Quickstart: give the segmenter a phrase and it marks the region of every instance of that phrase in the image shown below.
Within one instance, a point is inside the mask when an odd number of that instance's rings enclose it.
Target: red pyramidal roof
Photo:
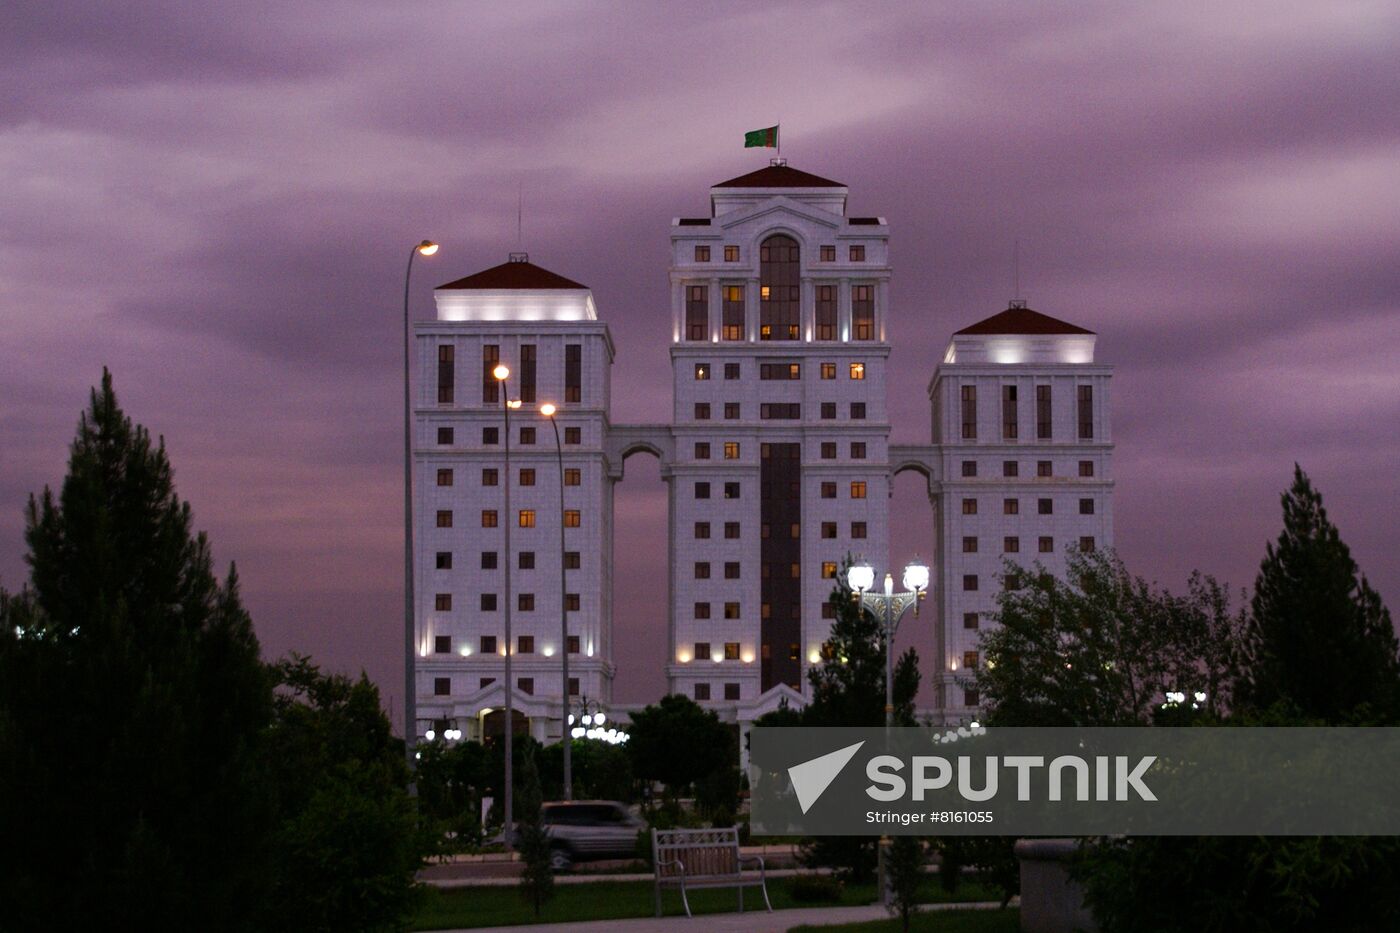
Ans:
[[[713,188],[746,187],[757,188],[780,187],[846,187],[843,183],[827,179],[784,165],[770,165],[770,166],[715,184]]]
[[[1090,335],[1094,332],[1035,311],[1013,301],[1012,306],[990,317],[958,331],[954,335],[1038,335],[1069,334]]]
[[[486,290],[573,289],[586,289],[586,286],[525,260],[514,259],[507,262],[440,286],[438,290],[482,289]]]

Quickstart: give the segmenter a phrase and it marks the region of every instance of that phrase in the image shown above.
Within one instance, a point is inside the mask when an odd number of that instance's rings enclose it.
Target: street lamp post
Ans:
[[[569,719],[571,703],[569,673],[569,641],[567,607],[565,532],[564,525],[565,488],[561,441],[556,417],[557,407],[549,402],[540,406],[540,413],[550,420],[556,442],[556,450],[559,484],[560,609],[561,617],[562,697],[561,739],[563,744],[563,792],[565,801],[573,799],[571,750],[572,742]]]
[[[513,818],[513,706],[511,600],[511,523],[512,519],[510,500],[511,477],[510,456],[510,410],[520,406],[520,401],[509,399],[508,388],[509,367],[498,363],[492,374],[499,384],[504,424],[504,477],[503,481],[504,565],[503,583],[504,587],[504,711],[505,725],[504,748],[503,835],[506,851],[513,849],[511,837]]]
[[[863,610],[866,601],[872,603],[880,618],[885,664],[885,696],[884,723],[886,752],[889,747],[890,731],[893,724],[893,640],[903,615],[912,607],[917,615],[919,603],[926,593],[929,580],[929,569],[917,557],[904,568],[902,580],[905,591],[895,592],[892,574],[884,574],[882,593],[871,592],[874,581],[874,569],[862,559],[851,566],[848,572],[848,585],[856,593],[859,607]],[[883,903],[889,906],[890,898],[886,860],[888,836],[882,835],[877,846],[878,871]]]
[[[412,427],[411,412],[409,288],[414,258],[418,255],[432,256],[439,250],[438,244],[425,239],[410,251],[406,270],[403,312],[403,397],[404,419],[403,430],[404,452],[404,525],[405,620],[404,625],[405,653],[405,690],[404,697],[405,725],[404,734],[407,759],[411,769],[415,760],[414,746],[416,742],[415,611],[413,520],[412,497]]]

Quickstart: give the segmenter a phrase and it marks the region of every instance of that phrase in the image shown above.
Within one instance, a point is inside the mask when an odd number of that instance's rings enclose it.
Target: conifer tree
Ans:
[[[261,886],[258,854],[271,813],[254,772],[258,736],[270,717],[271,693],[249,617],[240,603],[236,571],[219,584],[206,537],[193,534],[191,508],[177,497],[165,446],[121,412],[107,371],[79,422],[62,491],[31,498],[27,512],[29,584],[16,595],[0,594],[0,839],[0,894],[7,929],[121,928],[214,930],[248,928]]]
[[[1244,643],[1244,668],[1237,692],[1242,707],[1260,711],[1279,704],[1301,716],[1333,723],[1360,719],[1394,721],[1400,713],[1400,649],[1389,613],[1356,564],[1306,474],[1295,464],[1293,485],[1282,497],[1284,526],[1277,541],[1268,547],[1257,578]]]

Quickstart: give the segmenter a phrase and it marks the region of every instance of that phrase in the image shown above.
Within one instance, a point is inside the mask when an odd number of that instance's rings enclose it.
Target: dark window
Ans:
[[[434,696],[447,696],[451,694],[451,683],[450,678],[444,677],[434,678]]]
[[[1018,461],[1003,461],[1002,473],[1003,477],[1013,478],[1019,476],[1019,466]]]
[[[564,555],[564,565],[565,569],[580,569],[581,565],[581,561],[580,552],[576,551],[566,551]]]
[[[1083,552],[1093,552],[1095,549],[1095,538],[1092,536],[1082,536],[1079,540],[1079,549]]]
[[[760,248],[760,326],[759,335],[761,340],[799,340],[800,306],[800,274],[799,247],[795,240],[784,235],[775,235],[764,241]]]
[[[740,536],[740,522],[726,522],[724,525],[724,537],[727,539],[738,539]]]
[[[534,636],[523,635],[517,637],[517,654],[530,654],[534,653]]]
[[[537,378],[537,346],[530,344],[522,344],[520,348],[520,367],[519,382],[520,400],[525,403],[532,403],[536,401]]]
[[[482,593],[480,596],[480,611],[493,612],[497,610],[497,595],[493,593]]]
[[[825,481],[821,483],[820,492],[821,498],[828,499],[834,499],[837,495],[837,483],[833,481]]]
[[[977,515],[977,500],[974,498],[963,498],[961,504],[961,511],[963,515]]]
[[[736,380],[740,378],[741,372],[741,368],[739,362],[729,362],[724,364],[724,378],[727,380]]]
[[[490,551],[488,552],[482,552],[480,564],[482,570],[495,570],[498,566],[498,552]]]
[[[1017,385],[1002,385],[1002,435],[1004,439],[1016,439],[1018,436]]]
[[[977,439],[977,411],[976,386],[961,386],[961,439]]]
[[[702,620],[711,618],[710,604],[707,602],[696,602],[693,607],[694,611],[694,617],[698,620]]]
[[[1079,501],[1079,514],[1084,515],[1091,515],[1095,514],[1095,501],[1091,498],[1081,498]]]
[[[686,325],[685,336],[688,341],[707,341],[709,334],[709,306],[708,287],[704,285],[688,285],[686,289]]]
[[[964,690],[964,697],[965,705],[970,706],[975,706],[979,704],[980,700],[980,694],[978,689],[973,687],[966,687]]]
[[[850,457],[853,459],[865,459],[867,454],[867,446],[865,442],[852,442],[850,445]]]
[[[836,364],[833,362],[822,362],[820,365],[820,378],[824,380],[834,380],[836,377]]]
[[[724,499],[738,499],[741,495],[741,486],[740,482],[726,482],[724,485]]]
[[[1036,407],[1037,439],[1050,439],[1052,435],[1052,398],[1051,385],[1037,385],[1036,390]]]
[[[565,346],[565,403],[576,403],[581,401],[581,344],[570,344]]]
[[[576,612],[580,610],[580,594],[574,593],[565,593],[565,611],[570,612]]]
[[[1042,498],[1037,500],[1038,508],[1038,514],[1045,515],[1053,514],[1053,500],[1048,498]]]
[[[481,654],[495,654],[497,651],[497,637],[493,635],[482,635],[479,641],[479,649]]]
[[[963,576],[963,591],[977,591],[979,588],[978,576],[974,574],[968,574]]]
[[[865,245],[851,245],[849,248],[849,258],[851,262],[861,262],[865,261]]]
[[[536,427],[521,427],[519,435],[519,443],[522,445],[534,445],[536,442]]]
[[[1050,478],[1053,474],[1053,466],[1052,461],[1043,460],[1037,462],[1037,477],[1042,478]]]
[[[817,285],[815,291],[816,304],[815,309],[816,339],[823,341],[837,340],[837,290],[835,285]]]
[[[962,551],[965,553],[978,553],[978,538],[974,536],[964,536],[962,540]]]
[[[832,262],[836,261],[836,247],[833,245],[820,245],[819,258],[821,262]]]
[[[831,420],[836,418],[836,402],[821,402],[820,415],[823,420]]]
[[[853,340],[875,340],[874,328],[875,318],[873,294],[873,287],[868,285],[858,285],[852,287],[852,314]]]
[[[455,387],[455,380],[454,347],[449,345],[440,345],[438,349],[438,404],[450,404],[454,401]]]
[[[979,653],[976,651],[964,651],[963,664],[964,668],[968,670],[976,670],[979,665]]]
[[[482,360],[482,386],[483,392],[482,399],[483,403],[494,404],[499,402],[499,381],[495,378],[494,369],[500,363],[499,345],[483,345]]]
[[[711,699],[709,683],[696,683],[694,686],[694,699],[698,701],[708,701]]]
[[[710,563],[701,561],[694,563],[694,571],[693,575],[695,579],[710,579]]]
[[[724,418],[727,420],[738,420],[741,416],[741,404],[737,402],[726,402],[724,405]]]
[[[1019,514],[1019,500],[1015,498],[1003,499],[1003,515],[1014,515]]]
[[[760,417],[764,420],[793,420],[800,419],[800,403],[761,403],[760,408]]]
[[[834,604],[830,602],[824,602],[822,605],[822,619],[836,619],[836,608]]]
[[[454,429],[451,427],[438,427],[436,432],[437,440],[437,444],[442,445],[450,445],[454,443]]]
[[[569,445],[577,445],[581,444],[581,427],[574,426],[564,428],[564,444]]]
[[[1004,553],[1019,553],[1019,537],[1013,536],[1004,537],[1003,546]]]
[[[695,245],[694,250],[694,261],[698,263],[708,263],[710,260],[710,245]]]
[[[518,555],[518,565],[519,569],[526,570],[535,569],[536,564],[534,551],[521,551]]]
[[[694,404],[694,416],[695,420],[709,420],[711,416],[711,407],[709,402],[698,402]]]
[[[800,364],[795,362],[768,362],[760,364],[760,380],[800,380]]]
[[[1038,549],[1039,553],[1053,553],[1054,550],[1053,537],[1049,536],[1040,536],[1038,542]]]
[[[853,420],[864,420],[866,417],[866,402],[852,402],[850,405],[850,418]]]
[[[740,700],[740,683],[724,683],[724,700]]]
[[[852,522],[851,527],[851,537],[854,539],[867,539],[867,522]]]
[[[575,677],[570,677],[568,681],[568,691],[570,696],[578,696],[580,693],[580,679]]]
[[[1092,439],[1094,435],[1093,412],[1093,388],[1089,385],[1080,385],[1077,389],[1078,417],[1078,439]]]
[[[712,456],[709,442],[697,442],[694,446],[694,458],[698,460],[708,460]]]
[[[440,593],[435,595],[435,611],[443,612],[450,611],[452,607],[452,599],[451,594]]]
[[[740,645],[736,642],[726,642],[724,645],[724,660],[740,660]],[[727,604],[736,606],[736,613],[735,618],[737,618],[737,603],[735,604]]]
[[[694,485],[694,499],[710,499],[710,482],[696,482]]]
[[[1080,477],[1085,478],[1092,478],[1095,474],[1094,465],[1094,461],[1090,460],[1081,460],[1078,465],[1078,472]]]
[[[979,617],[977,613],[973,612],[968,612],[963,614],[963,627],[966,629],[975,630],[979,628]]]
[[[745,339],[746,318],[745,299],[745,285],[727,285],[722,287],[722,339],[726,341],[740,341]]]
[[[494,528],[498,526],[498,515],[496,510],[482,510],[481,515],[481,527],[486,528]]]
[[[694,538],[703,540],[710,538],[710,522],[696,522],[694,528]]]
[[[724,567],[724,579],[740,579],[740,562],[725,562]]]
[[[821,537],[824,539],[836,539],[838,524],[834,522],[821,522]]]
[[[499,479],[499,474],[497,468],[483,468],[481,476],[481,485],[484,487],[493,487],[498,485]]]
[[[499,428],[495,426],[484,426],[482,430],[482,445],[495,445],[499,444]]]
[[[724,260],[727,262],[736,262],[740,261],[740,248],[736,245],[726,245],[724,248]]]
[[[532,468],[522,468],[519,472],[519,486],[535,486],[536,471]]]
[[[567,651],[571,654],[578,654],[581,650],[581,643],[580,636],[576,635],[569,635],[567,638]]]
[[[448,570],[452,569],[452,552],[436,552],[436,569],[444,570]]]
[[[517,685],[520,692],[529,695],[533,695],[533,688],[534,682],[532,677],[522,677],[517,679]]]
[[[449,510],[438,510],[436,513],[436,527],[441,528],[449,528],[453,527],[453,513]]]
[[[977,475],[977,465],[976,461],[961,461],[961,476],[965,478],[975,478]]]
[[[822,459],[835,459],[837,452],[837,446],[835,442],[822,442],[820,448],[820,455]]]

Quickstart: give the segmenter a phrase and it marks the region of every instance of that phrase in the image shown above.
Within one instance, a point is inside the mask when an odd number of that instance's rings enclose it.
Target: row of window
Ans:
[[[436,485],[440,487],[450,487],[455,485],[455,477],[454,470],[450,468],[439,468],[436,472]],[[499,470],[495,468],[483,468],[481,472],[481,487],[493,487],[499,485]],[[536,485],[536,470],[532,468],[520,468],[518,475],[518,485],[523,487]],[[566,468],[563,477],[565,486],[581,486],[581,470],[577,468]]]
[[[451,677],[439,677],[434,679],[434,696],[452,696]],[[533,695],[534,689],[534,677],[519,677],[517,681],[517,688],[522,694]],[[580,692],[579,678],[569,678],[569,695],[578,696]],[[495,683],[495,677],[482,677],[480,681],[480,688],[485,688]]]
[[[964,574],[962,582],[962,589],[966,592],[978,592],[980,588],[980,577],[976,574]],[[1081,551],[1092,552],[1097,545],[1094,536],[1083,536],[1078,539],[1078,546]],[[1004,588],[1012,590],[1018,589],[1020,585],[1020,575],[1007,575],[1003,581]],[[1041,552],[1053,552],[1054,547],[1052,538],[1042,537],[1040,541]]]
[[[529,509],[518,510],[518,526],[524,528],[536,528],[536,510]],[[436,528],[454,528],[454,512],[450,510],[436,510]],[[481,528],[497,528],[499,519],[498,511],[494,509],[481,510]],[[564,528],[581,528],[581,512],[577,510],[563,510]]]
[[[741,446],[739,442],[723,442],[722,447],[723,459],[730,460],[740,459],[741,454]],[[712,446],[710,442],[696,442],[693,448],[695,460],[711,460]],[[851,459],[866,459],[868,454],[868,446],[865,441],[849,443],[849,455]],[[836,459],[838,451],[837,442],[832,441],[820,443],[820,458],[826,460]]]
[[[850,499],[867,499],[868,486],[865,481],[851,481],[849,485]],[[723,483],[723,498],[728,499],[736,499],[741,498],[742,483],[735,481]],[[707,481],[699,481],[694,483],[694,499],[711,499],[712,484]],[[837,497],[837,483],[833,481],[823,481],[821,485],[821,497],[825,499],[833,499]]]
[[[479,610],[485,612],[493,612],[498,610],[498,599],[496,593],[479,593]],[[453,598],[451,593],[436,593],[434,603],[434,610],[440,612],[451,612],[453,607]],[[535,595],[531,593],[517,593],[517,610],[526,612],[535,611]],[[580,595],[575,593],[565,594],[565,611],[580,611]]]
[[[800,294],[798,284],[762,285],[759,290],[761,305],[758,336],[760,340],[800,340]],[[745,285],[726,284],[720,286],[721,304],[720,338],[724,341],[745,341],[748,320],[745,304]],[[709,339],[709,285],[691,284],[685,287],[685,340],[704,341]],[[850,287],[851,305],[851,335],[854,340],[866,341],[875,339],[874,288],[870,285],[854,285]],[[819,341],[837,340],[838,307],[836,285],[816,285],[814,292],[814,337]]]
[[[500,443],[500,426],[483,426],[482,431],[482,445],[496,445]],[[537,443],[537,428],[533,426],[524,426],[519,429],[518,441],[519,445],[533,445]],[[581,428],[576,425],[563,428],[563,444],[568,445],[581,445]],[[437,445],[451,445],[455,443],[455,431],[453,427],[437,427]]]
[[[1017,439],[1020,435],[1018,385],[1002,385],[1001,390],[1001,435],[1003,439]],[[1053,394],[1052,385],[1035,385],[1035,438],[1051,440],[1053,432],[1052,405]],[[1077,388],[1077,437],[1082,440],[1094,439],[1093,399],[1093,386],[1080,384]],[[976,385],[963,385],[961,389],[961,438],[968,440],[977,439],[978,405]]]
[[[434,654],[452,654],[454,649],[453,637],[449,635],[436,635],[434,639]],[[479,639],[479,652],[484,655],[496,655],[498,648],[498,640],[496,635],[481,635]],[[535,654],[535,637],[530,635],[519,635],[517,639],[517,647],[516,654]],[[581,650],[580,636],[570,635],[567,639],[567,649],[569,654],[579,654]]]
[[[1019,461],[1013,460],[1004,460],[1002,464],[1002,478],[1014,478],[1020,476]],[[1053,478],[1053,462],[1049,460],[1036,461],[1036,478]],[[1092,478],[1095,474],[1094,460],[1079,460],[1078,465],[1078,476],[1082,478]],[[978,474],[978,466],[977,461],[965,460],[961,462],[961,477],[966,478],[975,478]]]
[[[523,343],[519,348],[518,370],[512,374],[519,399],[525,403],[537,402],[537,345]],[[456,392],[455,345],[443,344],[438,346],[437,396],[439,404],[454,404]],[[500,384],[493,371],[501,361],[499,345],[484,345],[482,349],[482,404],[500,404]],[[564,388],[564,403],[581,403],[581,344],[566,344],[565,349]]]
[[[480,567],[484,570],[497,570],[499,565],[499,557],[497,551],[483,551],[480,555]],[[518,568],[524,570],[534,569],[536,565],[535,551],[519,551],[518,556]],[[563,569],[581,569],[581,557],[579,551],[564,551]],[[435,569],[450,570],[453,566],[453,553],[449,551],[437,551]]]
[[[693,685],[693,696],[696,701],[710,701],[712,697],[711,683],[699,682]],[[729,682],[723,684],[723,700],[736,701],[741,698],[739,683]]]
[[[1004,536],[1002,542],[1002,553],[1012,554],[1021,552],[1019,536]],[[979,538],[975,536],[963,536],[962,541],[962,553],[979,553]],[[1038,553],[1054,553],[1054,536],[1038,536]],[[1093,550],[1093,536],[1084,536],[1079,539],[1081,550]]]
[[[759,368],[761,381],[793,381],[801,379],[801,364],[797,362],[783,361],[781,362],[761,362]],[[694,378],[698,381],[709,381],[714,367],[708,362],[696,362],[694,366]],[[836,362],[820,362],[819,367],[820,378],[824,380],[836,380],[838,368]],[[857,361],[848,363],[848,375],[851,380],[860,381],[865,379],[865,363]],[[724,377],[727,381],[740,379],[740,364],[735,362],[724,363]]]
[[[801,420],[801,403],[760,403],[760,419],[765,420]],[[710,420],[712,415],[712,407],[710,402],[696,402],[694,406],[694,419],[700,421]],[[737,402],[725,402],[723,406],[724,420],[739,420],[742,416],[741,404]],[[867,406],[865,402],[850,402],[849,407],[849,417],[853,420],[862,420],[866,418]],[[821,420],[834,420],[837,416],[837,402],[821,402],[820,407]]]
[[[978,499],[969,497],[961,499],[961,515],[978,515]],[[1002,515],[1015,515],[1020,514],[1020,500],[1016,498],[1006,498],[1002,500],[1003,506]],[[1044,515],[1054,515],[1054,500],[1050,498],[1038,498],[1037,503],[1037,514]],[[1078,503],[1080,515],[1095,515],[1095,500],[1091,498],[1079,498]]]
[[[711,246],[706,244],[697,244],[694,248],[694,261],[698,263],[706,263],[711,261]],[[723,262],[741,262],[741,250],[739,245],[723,245]],[[866,258],[866,247],[862,244],[853,244],[848,247],[849,262],[863,262]],[[837,249],[834,244],[819,245],[819,262],[835,262]],[[772,247],[766,246],[761,249],[761,260],[767,262],[774,261]]]

